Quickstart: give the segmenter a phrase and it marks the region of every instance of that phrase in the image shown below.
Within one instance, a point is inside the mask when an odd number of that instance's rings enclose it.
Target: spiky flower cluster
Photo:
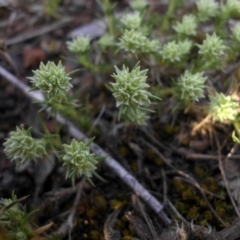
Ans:
[[[71,178],[74,185],[74,183],[76,178],[84,175],[88,180],[92,177],[92,175],[96,169],[96,164],[98,163],[99,159],[94,154],[90,152],[90,147],[89,147],[92,142],[92,140],[86,143],[73,139],[70,145],[64,144],[63,143],[64,150],[64,154],[62,158],[64,163],[63,164],[67,169],[66,178]]]
[[[197,0],[196,3],[198,11],[198,19],[202,22],[208,21],[210,18],[215,17],[218,13],[218,4],[214,1],[216,0]]]
[[[131,0],[130,5],[133,9],[137,11],[141,11],[145,9],[147,5],[147,4],[146,0]]]
[[[33,90],[39,90],[44,94],[45,94],[47,99],[51,102],[55,102],[60,103],[67,98],[67,93],[72,86],[69,82],[71,78],[68,76],[70,75],[65,72],[65,69],[60,61],[59,62],[57,66],[54,62],[49,62],[45,65],[41,62],[40,66],[38,70],[33,71],[34,75],[33,77],[29,77],[33,85],[32,91]]]
[[[37,159],[42,157],[47,154],[45,148],[45,144],[43,140],[37,139],[32,138],[31,133],[31,128],[30,128],[26,130],[22,128],[17,127],[15,131],[10,132],[10,137],[5,140],[7,141],[3,144],[5,147],[4,152],[6,153],[7,157],[11,159],[12,160],[19,160],[19,164],[32,160],[36,161]]]
[[[142,112],[149,106],[151,102],[149,98],[154,97],[151,93],[146,90],[149,86],[146,82],[147,78],[146,74],[148,70],[140,70],[138,63],[131,71],[126,67],[124,65],[122,70],[118,69],[115,65],[116,74],[115,72],[112,76],[116,81],[115,83],[111,83],[112,87],[113,96],[115,97],[117,107],[120,107],[119,118],[120,118],[122,114],[126,116],[129,120],[133,121],[138,119],[138,123],[144,120],[145,116]]]
[[[222,121],[220,122],[227,120],[234,120],[236,116],[238,113],[239,104],[235,101],[229,96],[226,96],[222,93],[216,93],[216,95],[214,96],[210,96],[210,100],[209,113],[212,114],[214,122],[215,121]]]
[[[193,45],[191,41],[186,39],[186,40],[176,43],[176,41],[171,41],[165,44],[163,47],[162,51],[160,52],[162,56],[163,59],[167,61],[172,63],[176,62],[180,62],[190,51]]]
[[[203,77],[203,72],[199,72],[194,74],[187,70],[186,70],[180,79],[176,86],[176,91],[180,98],[186,101],[199,101],[199,99],[204,97],[204,88],[205,88],[204,84],[207,78],[205,77]]]
[[[121,38],[120,39],[119,45],[120,49],[124,49],[125,51],[130,52],[134,54],[142,53],[147,54],[152,53],[156,53],[159,51],[160,45],[159,41],[155,40],[151,40],[146,37],[142,32],[132,29],[130,30],[125,30]]]
[[[198,52],[204,62],[207,63],[212,66],[214,64],[219,64],[221,60],[221,54],[222,56],[225,52],[227,48],[223,43],[223,40],[218,37],[214,32],[212,35],[206,35],[206,39],[203,41],[202,45],[198,45],[199,49],[199,52]]]
[[[122,22],[125,28],[132,29],[138,29],[140,27],[141,21],[141,17],[139,12],[135,12],[133,13],[129,13],[124,16],[123,15]]]
[[[235,16],[239,16],[240,14],[240,5],[239,0],[226,0],[226,4],[222,7],[222,11],[223,13],[227,18]]]
[[[66,42],[68,48],[70,52],[77,54],[82,54],[88,52],[90,49],[90,38],[88,37],[81,36],[76,38],[71,41]]]
[[[173,26],[173,29],[180,35],[186,36],[191,35],[196,35],[197,21],[196,17],[194,15],[190,14],[188,15],[184,15],[182,21],[183,22],[177,22],[175,26]]]

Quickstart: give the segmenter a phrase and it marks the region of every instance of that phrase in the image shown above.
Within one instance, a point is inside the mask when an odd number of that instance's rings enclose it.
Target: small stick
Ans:
[[[221,172],[225,186],[229,197],[231,201],[236,213],[239,219],[240,217],[240,213],[238,209],[230,191],[226,176],[222,162],[222,158],[220,150],[220,144],[217,137],[214,134],[215,138],[218,148],[218,154],[219,168]]]

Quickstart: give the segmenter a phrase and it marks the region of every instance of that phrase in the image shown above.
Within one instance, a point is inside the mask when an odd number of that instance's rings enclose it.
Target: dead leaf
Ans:
[[[45,60],[46,59],[46,55],[44,51],[42,49],[38,48],[34,48],[32,49],[28,49],[23,52],[23,59],[24,67],[27,68],[37,68],[39,66],[40,62]]]

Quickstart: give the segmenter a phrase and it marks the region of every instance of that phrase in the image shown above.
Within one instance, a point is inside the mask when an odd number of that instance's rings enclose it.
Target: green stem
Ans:
[[[112,37],[115,37],[114,24],[114,20],[113,13],[114,5],[113,5],[108,1],[110,0],[103,0],[103,8],[104,14],[106,17],[108,29],[109,32]]]
[[[164,31],[169,27],[169,23],[174,13],[176,6],[177,1],[175,0],[169,0],[168,10],[167,11],[166,15],[163,20],[162,29],[162,31]]]
[[[96,69],[96,67],[89,61],[88,56],[87,54],[83,54],[79,56],[78,59],[79,63],[83,65],[85,69],[86,68],[88,70],[95,71]]]

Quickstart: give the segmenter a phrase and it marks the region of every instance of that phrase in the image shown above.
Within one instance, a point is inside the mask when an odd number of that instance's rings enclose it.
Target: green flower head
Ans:
[[[113,95],[115,98],[117,102],[117,107],[123,106],[124,107],[131,107],[135,109],[141,106],[149,106],[150,104],[149,96],[151,96],[151,94],[145,89],[149,87],[148,83],[147,85],[146,83],[147,77],[146,75],[148,70],[140,70],[140,68],[137,64],[133,69],[132,71],[129,71],[129,68],[128,68],[123,65],[123,69],[122,70],[118,69],[115,65],[116,74],[115,72],[112,76],[116,81],[115,83],[111,83],[112,87]]]
[[[235,17],[239,17],[240,15],[240,5],[239,0],[226,0],[226,4],[222,7],[222,14],[227,18]]]
[[[137,29],[139,28],[141,24],[141,20],[142,20],[139,12],[135,12],[133,13],[129,13],[124,16],[123,15],[122,22],[123,24],[126,28],[131,29]]]
[[[9,159],[20,161],[19,162],[19,164],[32,160],[36,161],[38,158],[42,158],[43,156],[47,154],[45,149],[45,145],[43,140],[40,140],[32,138],[31,133],[31,128],[30,128],[26,130],[22,128],[17,127],[16,131],[14,131],[10,132],[10,137],[5,140],[7,141],[3,144],[5,147],[4,151]]]
[[[187,70],[186,70],[182,76],[181,76],[179,81],[176,86],[176,92],[179,97],[184,100],[189,101],[199,101],[199,99],[204,97],[204,88],[205,88],[204,84],[207,78],[205,77],[203,77],[203,72],[194,74]]]
[[[147,4],[146,0],[131,0],[130,4],[133,9],[137,11],[141,11],[145,9],[147,5]]]
[[[180,35],[188,36],[189,35],[196,35],[197,21],[196,17],[194,15],[190,14],[191,15],[184,15],[182,21],[183,22],[177,22],[175,26],[173,26],[173,29]]]
[[[202,22],[208,21],[210,18],[215,17],[218,13],[218,4],[214,1],[216,0],[197,0],[196,3],[198,11],[198,19]]]
[[[69,82],[71,78],[70,79],[69,74],[66,73],[64,68],[61,62],[59,62],[57,66],[54,62],[49,62],[45,65],[41,62],[40,66],[38,70],[33,71],[34,75],[33,77],[29,77],[34,87],[33,86],[32,90],[39,90],[44,94],[45,94],[47,99],[50,101],[54,102],[58,102],[60,103],[67,98],[67,93],[72,86]]]
[[[145,111],[150,111],[147,109],[151,103],[150,98],[157,98],[146,90],[149,86],[146,82],[147,78],[147,69],[142,71],[137,63],[136,65],[131,71],[123,65],[122,71],[115,66],[116,72],[111,76],[115,79],[116,83],[111,83],[112,87],[113,96],[115,97],[117,107],[120,107],[119,118],[123,115],[132,122],[136,124],[144,124],[146,119]]]
[[[222,93],[216,93],[216,95],[214,96],[210,96],[210,100],[209,113],[212,114],[214,122],[215,121],[222,121],[220,122],[227,120],[234,120],[236,116],[238,113],[239,104],[235,101],[229,96],[226,96]]]
[[[199,52],[198,52],[202,59],[203,65],[204,65],[203,68],[206,67],[206,68],[215,67],[219,67],[221,62],[221,56],[225,54],[227,48],[224,44],[222,39],[220,39],[214,32],[212,35],[208,35],[207,33],[206,39],[203,41],[202,45],[197,45],[199,48]]]
[[[90,152],[90,145],[92,141],[91,139],[88,143],[87,143],[76,141],[78,140],[73,139],[70,145],[65,144],[63,145],[64,149],[64,154],[62,158],[64,163],[63,164],[67,169],[66,178],[71,178],[73,183],[75,182],[75,178],[80,177],[84,175],[88,180],[91,178],[94,173],[96,169],[96,164],[97,164],[99,160],[94,154]]]
[[[156,53],[159,51],[160,45],[159,41],[155,40],[151,40],[146,37],[142,32],[132,29],[130,30],[125,30],[121,38],[120,37],[120,41],[119,45],[120,49],[124,49],[125,51],[130,52],[134,54],[142,53],[147,54],[152,53]]]
[[[85,37],[81,36],[76,38],[71,41],[66,42],[68,48],[70,52],[77,54],[80,54],[85,53],[90,50],[90,39],[89,37]]]
[[[163,59],[167,61],[172,63],[176,62],[180,62],[187,54],[189,54],[193,45],[191,41],[187,39],[186,40],[176,43],[175,41],[171,41],[165,44],[163,47],[162,51],[160,52],[162,56]]]

